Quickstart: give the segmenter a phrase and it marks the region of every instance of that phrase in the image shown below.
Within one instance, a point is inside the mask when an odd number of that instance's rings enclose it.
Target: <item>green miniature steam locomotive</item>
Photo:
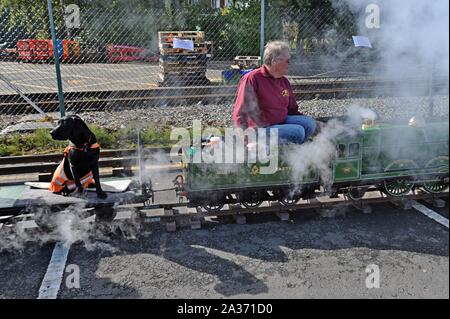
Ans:
[[[306,169],[302,163],[307,156],[311,160],[310,154],[302,154],[302,150],[314,151],[314,138],[308,149],[303,145],[285,145],[280,147],[276,172],[269,174],[261,174],[261,169],[266,165],[258,162],[237,164],[195,163],[189,162],[183,164],[183,175],[178,176],[175,182],[178,188],[178,194],[187,198],[190,206],[201,206],[210,211],[220,210],[224,204],[238,203],[248,208],[259,206],[264,200],[279,201],[284,205],[295,204],[298,200],[314,197],[320,191],[330,194],[345,193],[350,199],[359,200],[369,188],[374,186],[390,196],[404,196],[415,188],[421,188],[430,193],[445,192],[449,186],[449,121],[445,121],[435,121],[420,125],[368,122],[351,133],[343,131],[331,140],[333,149],[325,158],[316,159],[322,164],[309,163]],[[201,151],[201,146],[192,146],[191,153]],[[302,167],[300,172],[296,166]]]

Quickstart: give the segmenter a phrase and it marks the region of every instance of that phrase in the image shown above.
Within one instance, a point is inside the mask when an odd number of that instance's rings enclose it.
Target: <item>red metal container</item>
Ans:
[[[131,61],[142,60],[144,55],[145,48],[139,47],[119,45],[108,44],[107,46],[108,58],[109,62],[113,63],[116,62],[127,62]]]
[[[27,39],[22,39],[24,40],[19,40],[17,41],[18,59],[20,61],[24,61],[28,62],[32,60],[32,52],[30,46],[29,40]]]
[[[52,44],[51,40],[45,40],[31,39],[30,42],[30,46],[32,53],[32,57],[33,61],[49,61],[51,57],[52,59],[53,57],[53,53]]]

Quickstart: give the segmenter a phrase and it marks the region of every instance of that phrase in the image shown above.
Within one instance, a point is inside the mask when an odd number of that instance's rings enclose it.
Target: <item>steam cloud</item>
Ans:
[[[85,219],[90,214],[85,211],[85,207],[81,205],[72,205],[62,211],[53,213],[48,220],[49,224],[53,225],[52,229],[47,231],[40,231],[36,232],[36,228],[25,229],[17,224],[13,225],[13,229],[2,229],[0,233],[0,252],[5,251],[22,251],[30,244],[43,245],[60,241],[69,246],[75,243],[82,244],[88,250],[98,250],[107,251],[113,253],[117,252],[118,248],[113,245],[111,235],[125,232],[134,237],[136,230],[140,228],[132,221],[120,225],[112,224],[95,224],[90,220]],[[38,215],[42,213],[43,207],[33,207],[29,212]]]
[[[432,75],[446,78],[448,87],[449,57],[449,36],[448,32],[449,18],[449,3],[445,0],[426,1],[422,0],[375,0],[371,1],[349,0],[333,0],[333,6],[339,10],[350,9],[357,17],[359,35],[363,35],[368,37],[381,60],[374,71],[382,76],[399,79],[398,89],[406,93],[427,94],[427,92],[412,92],[418,88],[405,87],[402,83],[405,78],[417,78],[426,80]],[[376,5],[379,9],[379,27],[368,26],[366,21],[371,12],[366,12],[367,5]]]

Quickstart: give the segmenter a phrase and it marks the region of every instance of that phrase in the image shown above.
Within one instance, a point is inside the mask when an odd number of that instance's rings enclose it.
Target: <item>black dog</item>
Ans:
[[[50,132],[51,135],[54,140],[69,140],[71,144],[68,149],[67,159],[64,163],[64,172],[69,180],[74,180],[80,194],[84,191],[79,179],[91,172],[95,182],[97,197],[104,199],[108,196],[101,188],[99,176],[99,167],[98,162],[100,153],[100,149],[95,136],[90,130],[83,120],[78,115],[71,115],[61,118],[58,122],[58,126]]]

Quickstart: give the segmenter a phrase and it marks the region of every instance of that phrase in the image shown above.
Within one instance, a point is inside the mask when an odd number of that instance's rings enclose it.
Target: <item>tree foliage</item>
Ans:
[[[200,0],[194,5],[190,5],[187,0],[53,0],[53,11],[58,37],[72,37],[82,42],[104,44],[109,43],[135,45],[156,48],[157,31],[174,30],[204,30],[207,40],[214,41],[216,57],[231,57],[235,55],[258,55],[260,34],[260,0],[233,0],[230,7],[217,10],[210,9],[211,0]],[[305,52],[314,51],[320,43],[332,38],[347,37],[354,32],[355,26],[350,15],[334,10],[330,0],[266,0],[265,21],[265,40],[284,39],[290,42],[293,49],[300,49]],[[0,43],[7,38],[14,40],[21,38],[50,38],[47,0],[0,0]],[[63,6],[74,3],[78,5],[81,11],[81,28],[69,31],[65,29],[63,15]]]

